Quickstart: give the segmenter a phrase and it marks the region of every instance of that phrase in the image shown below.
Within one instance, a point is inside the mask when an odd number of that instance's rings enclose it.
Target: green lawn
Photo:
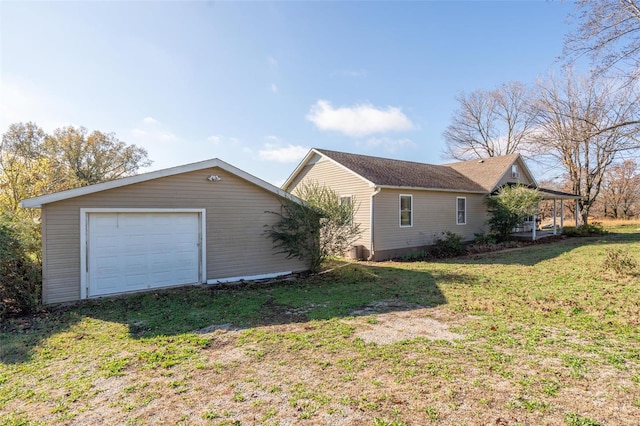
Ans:
[[[436,262],[333,263],[334,270],[308,279],[242,286],[186,288],[90,302],[4,323],[0,333],[0,425],[57,424],[307,424],[422,425],[426,424],[477,425],[621,425],[640,424],[640,270],[618,273],[602,266],[608,252],[618,248],[640,262],[640,231],[637,226],[620,226],[611,234]]]

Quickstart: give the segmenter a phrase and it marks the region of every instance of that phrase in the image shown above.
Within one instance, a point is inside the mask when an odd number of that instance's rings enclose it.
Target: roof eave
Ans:
[[[489,192],[482,190],[475,190],[453,189],[437,188],[419,187],[405,186],[383,185],[375,185],[376,188],[385,189],[405,190],[418,191],[425,191],[446,192],[461,193],[484,194],[488,194]]]

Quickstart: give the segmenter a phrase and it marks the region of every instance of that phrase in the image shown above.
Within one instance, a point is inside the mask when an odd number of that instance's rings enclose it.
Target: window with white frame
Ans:
[[[456,202],[457,206],[456,210],[457,224],[460,225],[465,225],[466,223],[466,197],[457,197],[457,201]]]
[[[400,227],[412,227],[412,195],[403,195],[401,194],[399,198],[399,209],[400,223]]]
[[[520,178],[520,175],[518,170],[518,166],[515,164],[514,163],[511,167],[511,170],[512,178],[516,178],[516,179]]]
[[[349,195],[345,195],[347,196],[340,196],[340,205],[343,206],[348,206],[350,207],[353,203],[353,196]],[[353,216],[351,215],[350,217],[346,219],[346,224],[351,225],[353,221]],[[350,209],[352,214],[353,213],[353,209]]]

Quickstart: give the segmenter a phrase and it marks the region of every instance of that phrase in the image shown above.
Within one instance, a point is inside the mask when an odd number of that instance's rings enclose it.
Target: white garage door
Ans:
[[[151,213],[108,213],[90,213],[88,217],[87,254],[88,297],[200,282],[200,221],[199,214],[190,212],[180,213],[171,212]]]

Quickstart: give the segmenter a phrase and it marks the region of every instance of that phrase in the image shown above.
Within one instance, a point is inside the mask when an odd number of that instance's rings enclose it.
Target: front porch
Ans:
[[[542,196],[542,200],[548,200],[553,202],[552,207],[552,221],[540,226],[539,218],[536,213],[525,221],[522,227],[514,230],[511,235],[514,239],[523,241],[526,240],[537,240],[552,237],[561,234],[565,224],[565,201],[572,201],[576,203],[574,218],[574,226],[577,228],[579,221],[577,202],[581,197],[576,195],[554,190],[538,187],[537,189]]]

